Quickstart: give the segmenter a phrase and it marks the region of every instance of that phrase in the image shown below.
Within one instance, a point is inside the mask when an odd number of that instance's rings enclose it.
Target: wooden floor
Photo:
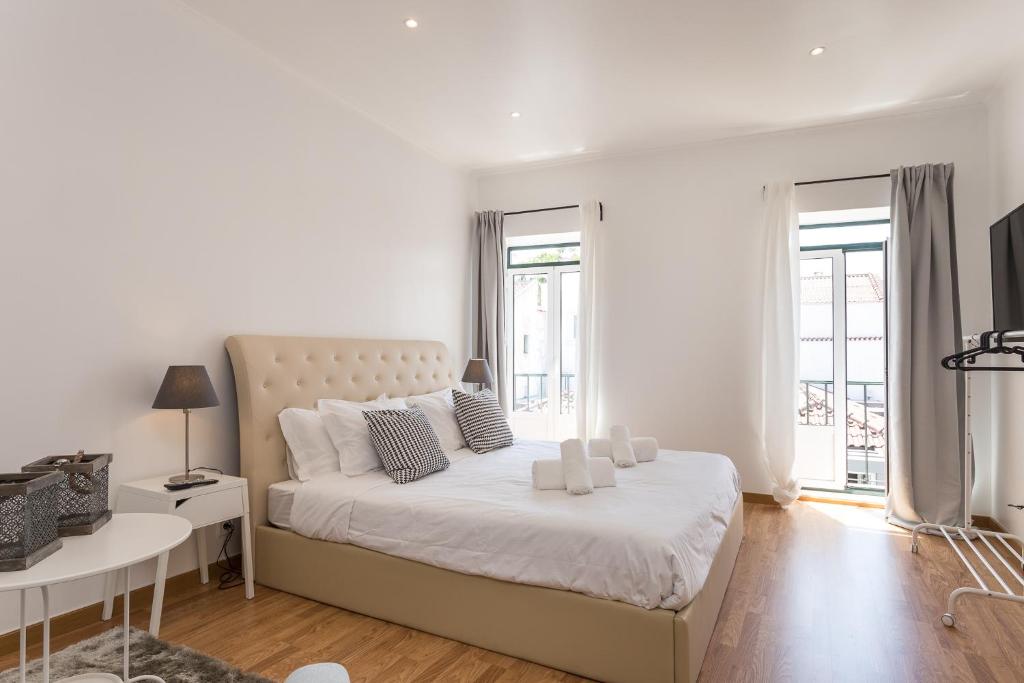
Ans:
[[[968,597],[959,604],[957,629],[947,629],[939,623],[949,589],[971,583],[943,539],[924,538],[918,555],[910,554],[908,535],[883,523],[880,511],[839,505],[800,502],[785,510],[772,506],[745,504],[746,535],[700,680],[704,681],[1024,681],[1024,606]],[[578,677],[257,586],[256,599],[244,601],[241,587],[219,592],[211,584],[167,600],[161,637],[196,649],[277,681],[304,663],[338,660],[348,668],[354,681],[580,681]],[[54,640],[56,650],[109,627],[98,623]],[[132,620],[139,628],[148,624],[148,612],[143,606]],[[0,669],[16,665],[16,656],[0,657]]]

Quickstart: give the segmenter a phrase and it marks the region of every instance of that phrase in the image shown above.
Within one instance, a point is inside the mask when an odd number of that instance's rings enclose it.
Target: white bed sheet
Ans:
[[[275,526],[285,529],[291,529],[290,517],[296,491],[301,487],[303,482],[295,480],[288,480],[272,484],[268,489],[268,520]]]
[[[657,460],[616,471],[618,487],[597,489],[591,495],[575,496],[562,491],[539,491],[532,488],[531,461],[559,456],[559,445],[552,442],[518,441],[514,446],[478,456],[466,449],[450,454],[451,468],[412,483],[397,485],[381,471],[354,477],[335,472],[308,481],[296,490],[290,520],[293,530],[308,537],[351,544],[456,571],[520,583],[557,588],[650,608],[682,609],[702,588],[740,493],[739,476],[730,459],[718,454],[660,450]]]

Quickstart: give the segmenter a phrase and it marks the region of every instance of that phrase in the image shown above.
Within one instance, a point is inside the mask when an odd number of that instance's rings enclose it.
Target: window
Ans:
[[[889,207],[800,214],[800,373],[797,439],[797,473],[805,485],[818,488],[884,491],[887,483],[887,412],[885,378],[886,281],[885,248],[889,234]]]
[[[567,438],[575,435],[575,422],[579,286],[579,233],[508,238],[507,257],[508,276],[506,313],[511,323],[506,325],[511,356],[512,426],[517,435],[526,438],[553,439]]]
[[[539,245],[521,245],[508,247],[508,255],[507,264],[509,268],[522,268],[533,267],[540,264],[557,265],[579,265],[580,253],[579,241]]]

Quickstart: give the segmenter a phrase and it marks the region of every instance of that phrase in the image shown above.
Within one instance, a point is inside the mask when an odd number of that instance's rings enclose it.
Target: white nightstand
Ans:
[[[118,487],[115,513],[142,512],[166,513],[184,518],[192,524],[196,540],[201,581],[205,584],[209,581],[206,536],[206,527],[241,517],[241,535],[246,599],[254,597],[253,569],[247,480],[239,477],[203,472],[210,478],[218,479],[218,483],[171,492],[164,488],[168,477],[159,477],[122,484]],[[167,555],[158,560],[153,609],[149,631],[157,636],[160,623],[163,587],[167,569]],[[109,620],[112,616],[116,576],[109,575],[106,582],[103,620]]]

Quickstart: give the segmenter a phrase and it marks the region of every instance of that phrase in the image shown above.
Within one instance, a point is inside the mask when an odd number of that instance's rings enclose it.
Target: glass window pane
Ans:
[[[837,246],[868,243],[878,243],[888,240],[890,233],[890,224],[887,222],[882,224],[870,225],[814,228],[802,226],[799,232],[800,247],[825,246]]]
[[[885,391],[885,292],[883,251],[848,252],[845,256],[846,271],[847,345],[847,482],[849,486],[884,490],[886,483],[886,451],[887,445]]]
[[[513,310],[513,410],[517,412],[546,413],[548,408],[547,362],[548,356],[548,308],[549,276],[544,273],[513,275],[513,292],[512,296]]]
[[[579,320],[579,272],[565,272],[560,275],[561,279],[560,296],[560,337],[561,341],[559,389],[561,414],[571,414],[575,412],[577,389],[577,363]]]
[[[508,247],[531,246],[541,246],[545,245],[579,243],[580,241],[580,231],[567,231],[565,232],[557,232],[522,235],[512,235],[506,234],[506,243]],[[506,218],[506,233],[508,233],[508,222],[512,219]],[[536,218],[538,214],[533,214]]]
[[[834,424],[833,373],[834,346],[833,331],[833,261],[831,257],[802,259],[800,264],[801,270],[800,350],[799,424],[824,426]]]
[[[801,247],[832,246],[881,242],[888,239],[890,232],[890,211],[888,206],[852,209],[827,211],[801,212],[799,216],[800,229],[799,238]],[[871,221],[881,221],[873,225],[856,224]]]
[[[543,246],[524,248],[518,248],[514,247],[509,249],[509,265],[513,266],[522,265],[555,265],[568,262],[578,262],[580,258],[580,249],[579,244],[564,244],[566,245]]]
[[[885,369],[884,346],[885,316],[885,290],[883,252],[878,250],[853,252],[845,254],[846,271],[847,337],[847,375],[850,380],[869,381],[883,381]]]

